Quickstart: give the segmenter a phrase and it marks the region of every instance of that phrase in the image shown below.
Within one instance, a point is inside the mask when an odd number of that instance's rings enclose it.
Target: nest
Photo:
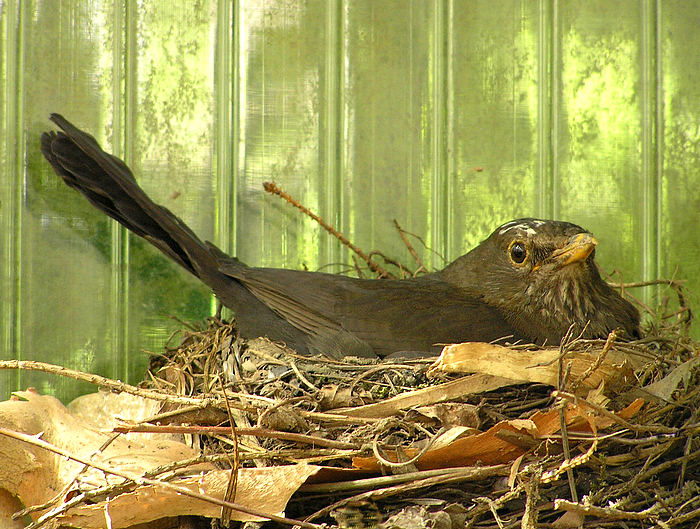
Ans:
[[[17,514],[38,518],[30,527],[117,527],[197,511],[196,527],[229,527],[231,520],[260,521],[317,529],[327,524],[356,528],[457,528],[700,527],[700,446],[698,442],[700,399],[698,345],[689,337],[690,315],[681,281],[619,284],[625,296],[632,287],[653,287],[660,301],[654,310],[635,299],[647,322],[643,340],[621,342],[614,331],[606,340],[585,340],[569,334],[558,347],[542,350],[525,345],[470,344],[446,347],[439,359],[332,359],[301,356],[283,346],[263,339],[241,340],[234,323],[215,318],[180,331],[178,343],[152,359],[148,379],[138,388],[112,380],[34,362],[0,361],[0,368],[37,369],[85,380],[119,393],[88,399],[82,414],[29,392],[21,392],[28,404],[0,403],[0,451],[24,462],[23,468],[0,470],[0,485],[28,505]],[[417,264],[415,272],[378,252],[366,254],[271,182],[265,187],[308,215],[355,253],[355,271],[362,277],[361,259],[377,277],[407,277],[426,271],[399,224],[395,227]],[[158,440],[136,444],[143,433],[178,435],[178,442]],[[16,475],[33,476],[38,486],[17,485]],[[139,407],[140,418],[124,421],[127,406]],[[62,491],[41,493],[31,490],[47,483]],[[40,440],[33,436],[38,424],[45,433]],[[111,416],[101,413],[110,406],[118,411]],[[71,469],[55,463],[70,460]],[[372,258],[383,259],[386,267],[379,266]]]
[[[137,386],[31,361],[0,361],[0,369],[37,369],[89,381],[111,391],[82,396],[68,407],[33,391],[17,392],[12,400],[0,403],[0,452],[9,464],[0,466],[0,487],[24,503],[9,510],[16,516],[32,515],[31,528],[100,527],[145,527],[136,524],[196,513],[195,527],[222,527],[270,519],[272,524],[317,529],[326,524],[355,528],[468,527],[491,528],[518,527],[697,527],[700,523],[700,448],[698,441],[700,398],[698,346],[689,335],[690,314],[680,282],[666,282],[668,295],[654,312],[637,302],[647,312],[644,339],[624,343],[613,332],[605,341],[566,336],[559,347],[540,349],[526,345],[462,344],[445,347],[439,359],[333,359],[302,356],[267,339],[242,340],[234,323],[214,317],[198,327],[188,326],[170,340],[179,342],[152,358],[148,380]]]
[[[341,527],[510,527],[696,527],[700,521],[700,446],[695,436],[700,428],[697,346],[688,335],[690,315],[679,284],[669,282],[678,293],[678,305],[671,309],[667,298],[658,310],[648,312],[649,320],[644,339],[633,342],[568,338],[559,350],[571,355],[612,350],[634,360],[633,376],[605,384],[579,398],[568,391],[565,368],[556,386],[536,382],[507,384],[492,390],[430,398],[416,405],[400,399],[457,381],[462,375],[428,372],[433,359],[333,360],[300,356],[280,345],[260,339],[246,342],[239,337],[234,324],[211,318],[204,327],[182,330],[180,344],[152,362],[149,387],[177,395],[207,395],[220,404],[217,417],[200,411],[172,415],[172,422],[199,426],[198,447],[224,467],[274,466],[305,462],[343,470],[364,469],[350,481],[304,485],[292,498],[285,511],[288,517],[315,523],[336,521]],[[505,424],[492,438],[516,448],[511,451],[485,446],[483,455],[462,456],[453,440],[492,431]],[[548,415],[561,419],[552,433],[538,435],[516,426]],[[426,465],[425,459],[442,441],[444,456]],[[213,432],[211,426],[226,427],[236,425],[235,440],[224,430]],[[582,410],[577,423],[564,417],[572,408]],[[444,435],[457,429],[459,433],[445,443]]]

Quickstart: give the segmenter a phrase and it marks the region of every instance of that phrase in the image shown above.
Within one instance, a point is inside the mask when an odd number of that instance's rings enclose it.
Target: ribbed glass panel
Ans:
[[[597,256],[605,271],[618,270],[626,281],[661,277],[687,278],[693,304],[700,304],[700,65],[699,46],[700,5],[675,0],[539,0],[535,1],[373,0],[182,0],[9,1],[0,6],[0,358],[39,359],[137,382],[148,360],[144,350],[158,352],[177,323],[168,316],[194,321],[207,316],[214,306],[207,290],[145,242],[124,232],[56,178],[38,152],[39,133],[50,128],[48,113],[59,112],[94,135],[102,145],[127,161],[148,194],[183,218],[201,236],[252,265],[339,270],[350,261],[346,250],[287,204],[263,192],[262,183],[271,179],[363,247],[410,263],[410,258],[394,228],[393,218],[449,260],[467,251],[501,222],[521,215],[554,217],[580,223],[595,232],[600,242]],[[68,400],[89,387],[38,374],[0,372],[0,398],[30,385]],[[426,263],[440,268],[443,259],[426,253]]]

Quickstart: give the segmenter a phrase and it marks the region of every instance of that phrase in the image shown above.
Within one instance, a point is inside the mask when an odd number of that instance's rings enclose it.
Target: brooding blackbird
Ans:
[[[558,344],[571,325],[586,338],[605,337],[612,329],[623,329],[628,337],[639,336],[639,312],[601,279],[594,260],[595,237],[578,226],[567,222],[531,219],[514,220],[497,228],[485,241],[438,272],[412,279],[398,280],[359,279],[314,272],[249,267],[198,238],[180,219],[163,207],[153,203],[136,182],[129,168],[119,159],[103,151],[92,136],[79,130],[58,114],[50,117],[64,132],[47,132],[41,136],[41,151],[66,184],[82,193],[93,205],[153,245],[209,286],[224,305],[232,309],[243,337],[265,336],[285,343],[302,354],[323,353],[332,356],[383,356],[400,351],[436,352],[436,344],[468,341],[519,340],[537,343]]]

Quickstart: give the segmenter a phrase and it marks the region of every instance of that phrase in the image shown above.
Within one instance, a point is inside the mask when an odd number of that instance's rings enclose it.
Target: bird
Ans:
[[[60,130],[41,134],[41,151],[58,176],[100,210],[148,242],[211,288],[221,304],[231,309],[242,338],[267,337],[305,355],[379,357],[407,353],[429,356],[439,352],[442,344],[472,341],[558,345],[570,329],[585,339],[605,338],[614,329],[630,340],[640,337],[640,316],[638,310],[602,278],[594,258],[597,241],[593,234],[571,222],[530,218],[513,219],[499,226],[481,243],[440,270],[409,279],[366,279],[309,271],[249,266],[200,238],[171,211],[153,202],[138,184],[132,172],[122,160],[102,150],[96,139],[56,113],[49,117]]]

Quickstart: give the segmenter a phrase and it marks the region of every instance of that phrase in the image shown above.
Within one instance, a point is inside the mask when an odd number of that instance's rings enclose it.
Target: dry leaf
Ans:
[[[585,520],[585,517],[579,513],[575,512],[566,512],[552,523],[553,529],[578,529],[582,527]]]
[[[610,400],[604,393],[604,385],[602,382],[599,387],[594,389],[590,390],[586,396],[586,401],[604,407],[609,406]]]
[[[510,421],[502,421],[492,427],[487,431],[466,437],[462,437],[448,444],[428,450],[414,465],[420,470],[464,466],[471,466],[480,463],[486,465],[495,465],[510,461],[522,454],[523,450],[519,447],[498,437],[498,433],[504,430],[529,435],[527,430],[519,430],[517,426],[510,424]],[[353,465],[360,469],[380,471],[380,466],[375,457],[359,457],[353,459]],[[405,448],[404,452],[407,457],[413,457],[418,450]],[[395,461],[395,454],[388,450],[385,456]],[[523,421],[518,420],[514,424],[522,426]]]
[[[501,421],[486,431],[478,434],[460,438],[447,445],[429,449],[415,464],[416,468],[423,470],[452,467],[469,466],[479,463],[486,465],[496,465],[512,461],[524,453],[526,449],[509,441],[511,433],[536,442],[559,431],[560,427],[559,410],[554,408],[543,411],[538,411],[526,420],[511,420]],[[573,431],[590,431],[592,424],[596,428],[604,428],[614,423],[613,419],[606,417],[591,416],[589,409],[583,405],[568,403],[565,408],[565,418],[567,426]],[[353,459],[353,466],[365,470],[380,471],[380,463],[373,457],[359,457]],[[628,419],[641,409],[644,401],[638,400],[618,414]],[[417,453],[417,449],[408,448],[403,451],[406,457],[412,457]],[[388,450],[385,456],[395,461],[395,454]]]
[[[159,413],[162,407],[161,402],[125,393],[116,393],[108,391],[99,391],[78,397],[68,404],[67,408],[71,415],[81,422],[84,426],[89,426],[98,431],[109,432],[117,426],[123,426],[124,421],[135,423],[146,420]],[[141,441],[148,439],[164,439],[181,442],[182,435],[147,433],[124,434],[127,439],[137,439]]]
[[[458,439],[478,434],[480,432],[473,428],[456,426],[449,429],[437,436],[432,443],[430,448],[433,450],[446,446],[448,446]]]
[[[641,388],[637,388],[631,392],[641,397],[653,397],[664,402],[671,402],[673,393],[678,387],[681,382],[686,384],[694,368],[700,364],[700,357],[696,357],[681,364],[660,380]]]
[[[110,436],[76,418],[56,398],[38,395],[35,391],[16,392],[14,399],[0,403],[0,427],[31,435],[41,434],[41,439],[67,451],[73,455],[137,477],[155,467],[197,456],[198,452],[182,443],[162,438],[156,439],[118,437],[101,452],[100,448]],[[123,482],[122,478],[90,468],[81,474],[83,465],[28,443],[0,435],[0,453],[4,462],[0,467],[0,488],[18,499],[26,506],[41,504],[51,499],[77,477],[77,482],[64,492],[64,497],[81,486],[83,490]],[[87,529],[103,527],[107,508],[114,529],[150,521],[185,514],[218,517],[221,507],[182,495],[161,486],[138,486],[133,492],[116,495],[109,500],[75,508],[57,518],[58,522]],[[301,464],[257,469],[240,469],[235,502],[272,514],[281,514],[289,498],[308,477],[319,471],[319,466]],[[219,499],[223,497],[230,475],[230,471],[216,470],[209,463],[187,468],[190,474],[169,482]],[[259,520],[254,516],[233,512],[233,520]],[[10,520],[0,518],[0,527],[10,526]],[[108,393],[96,399],[110,398]]]
[[[3,529],[22,529],[26,526],[21,518],[17,520],[12,519],[13,514],[22,508],[22,506],[17,498],[13,496],[7,491],[0,489],[0,526]]]
[[[498,345],[480,342],[465,342],[465,343],[446,346],[437,360],[431,366],[428,373],[441,372],[462,372],[490,374],[520,382],[539,382],[557,387],[559,375],[558,359],[560,354],[559,348],[529,350],[513,349]],[[565,364],[572,363],[570,381],[574,386],[579,385],[579,394],[584,395],[587,391],[597,388],[604,380],[608,385],[621,380],[632,379],[634,373],[630,363],[619,353],[611,351],[592,373],[588,371],[598,358],[597,354],[579,351],[565,356]]]
[[[133,492],[121,494],[107,502],[101,502],[91,505],[82,505],[59,517],[61,523],[87,529],[102,529],[104,525],[104,510],[108,506],[113,528],[122,528],[162,518],[183,515],[194,515],[215,518],[220,517],[221,507],[205,501],[185,496],[172,490],[151,486],[140,486]],[[240,470],[234,502],[271,514],[282,515],[287,502],[291,496],[318,468],[311,465],[300,464],[274,467],[256,468],[245,468]],[[221,499],[225,493],[230,476],[230,470],[215,470],[202,475],[176,481],[177,485],[198,492]],[[232,520],[243,521],[262,521],[257,517],[234,511],[230,514]]]
[[[331,413],[352,417],[365,418],[381,418],[393,416],[399,411],[418,406],[424,406],[455,399],[466,395],[490,391],[513,384],[512,380],[496,376],[480,374],[463,377],[457,380],[413,391],[406,392],[380,402],[354,408],[348,408],[332,410]]]
[[[353,393],[353,388],[345,386],[340,386],[336,384],[330,384],[321,388],[316,397],[319,403],[319,410],[322,411],[346,407],[351,407],[361,405],[365,402],[358,396]]]
[[[422,406],[408,411],[405,418],[406,420],[414,422],[423,422],[448,428],[453,427],[460,427],[479,428],[481,424],[477,406],[470,404],[449,402],[451,403],[443,403],[427,406]]]

